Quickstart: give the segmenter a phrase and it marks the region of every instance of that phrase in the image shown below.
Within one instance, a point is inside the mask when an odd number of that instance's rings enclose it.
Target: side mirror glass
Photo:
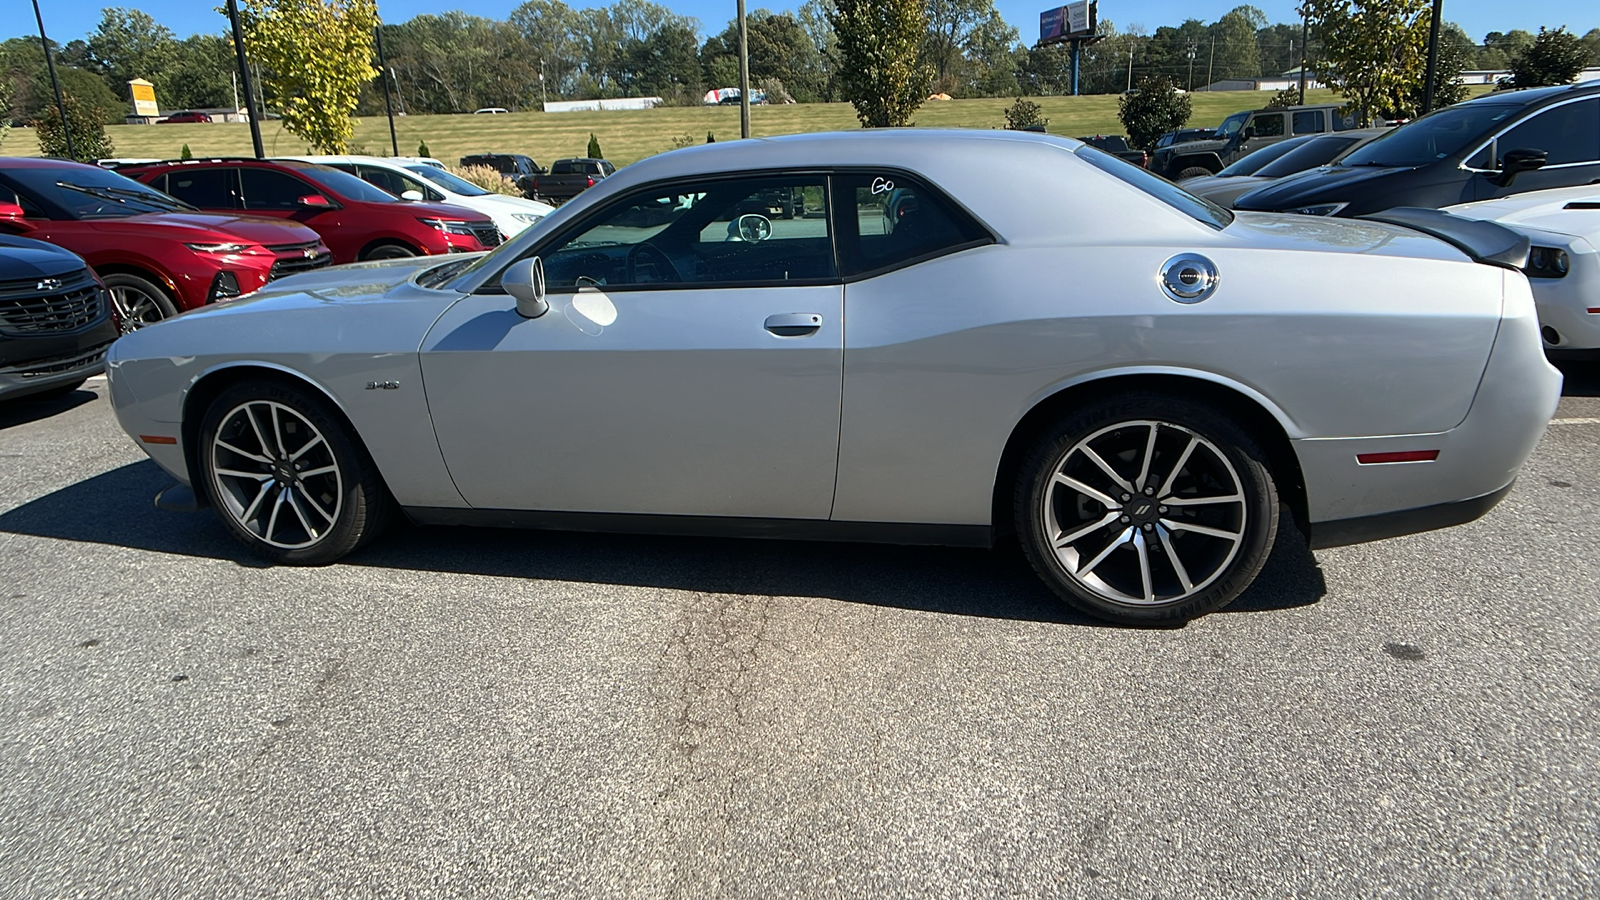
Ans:
[[[1521,148],[1507,151],[1501,161],[1501,171],[1494,183],[1501,187],[1509,187],[1519,173],[1540,169],[1546,164],[1548,157],[1547,151],[1528,148]]]
[[[400,195],[400,199],[415,202],[424,200],[424,195],[419,191],[413,189],[404,191]]]
[[[501,282],[503,289],[515,299],[517,312],[525,318],[537,318],[549,311],[549,305],[546,299],[546,281],[542,261],[537,255],[513,262],[502,275]]]
[[[1248,141],[1256,137],[1256,130],[1252,127],[1247,127],[1242,130],[1241,135],[1242,141]]]
[[[770,237],[772,228],[770,220],[760,214],[746,214],[740,216],[736,221],[738,239],[747,242],[758,242],[763,241]]]
[[[32,232],[36,227],[26,219],[24,212],[18,204],[0,202],[0,225],[17,232]]]
[[[328,198],[320,194],[309,194],[296,198],[296,204],[302,207],[321,209],[326,209],[331,208],[332,204]]]

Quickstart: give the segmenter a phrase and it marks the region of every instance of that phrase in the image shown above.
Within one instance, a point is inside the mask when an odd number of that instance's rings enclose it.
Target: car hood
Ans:
[[[1254,191],[1239,199],[1237,208],[1261,211],[1279,211],[1319,203],[1339,202],[1348,199],[1349,191],[1359,185],[1399,172],[1412,171],[1405,168],[1362,166],[1324,166],[1286,177]]]
[[[1531,192],[1498,199],[1447,206],[1443,211],[1467,218],[1492,221],[1521,229],[1535,229],[1541,232],[1583,237],[1600,241],[1600,186],[1587,185],[1577,187]]]
[[[97,223],[102,232],[124,232],[141,237],[149,237],[153,232],[151,226],[163,226],[168,229],[180,229],[194,232],[196,236],[213,235],[219,232],[267,245],[305,243],[319,240],[318,234],[307,227],[297,223],[268,218],[194,212],[196,213],[155,213],[116,219],[101,220]]]
[[[1190,141],[1161,148],[1156,152],[1175,156],[1199,152],[1211,152],[1220,151],[1229,146],[1231,139],[1210,139],[1206,140]]]
[[[421,216],[439,217],[483,222],[489,220],[485,214],[461,205],[445,203],[434,203],[405,201],[405,208],[409,211]]]
[[[1242,195],[1263,186],[1273,183],[1276,179],[1253,176],[1233,176],[1225,178],[1194,179],[1193,181],[1206,181],[1206,184],[1191,185],[1188,181],[1181,184],[1185,189],[1214,203],[1231,208],[1235,200]]]
[[[29,239],[0,236],[0,282],[16,281],[57,276],[82,271],[86,265],[80,257],[55,245]]]

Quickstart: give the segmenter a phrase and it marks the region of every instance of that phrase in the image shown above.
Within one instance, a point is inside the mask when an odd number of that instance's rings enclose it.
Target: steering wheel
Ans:
[[[675,283],[682,280],[671,260],[661,249],[648,242],[642,242],[632,246],[627,254],[625,266],[625,276],[628,284],[639,284],[638,272],[642,260],[655,268],[658,276],[657,283]]]

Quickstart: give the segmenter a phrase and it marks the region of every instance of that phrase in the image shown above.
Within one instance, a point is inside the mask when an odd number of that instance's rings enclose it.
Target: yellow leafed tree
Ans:
[[[240,13],[247,52],[266,74],[280,105],[284,127],[311,145],[318,153],[343,153],[354,131],[353,115],[363,86],[377,76],[378,70],[372,65],[374,32],[379,20],[375,0],[241,0]]]

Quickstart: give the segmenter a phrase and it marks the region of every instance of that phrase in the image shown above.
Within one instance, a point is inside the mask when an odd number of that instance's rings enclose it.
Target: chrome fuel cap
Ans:
[[[1189,304],[1199,303],[1207,299],[1215,292],[1219,279],[1217,268],[1210,260],[1197,254],[1187,253],[1170,258],[1162,267],[1160,277],[1161,286],[1170,299],[1180,303]]]

